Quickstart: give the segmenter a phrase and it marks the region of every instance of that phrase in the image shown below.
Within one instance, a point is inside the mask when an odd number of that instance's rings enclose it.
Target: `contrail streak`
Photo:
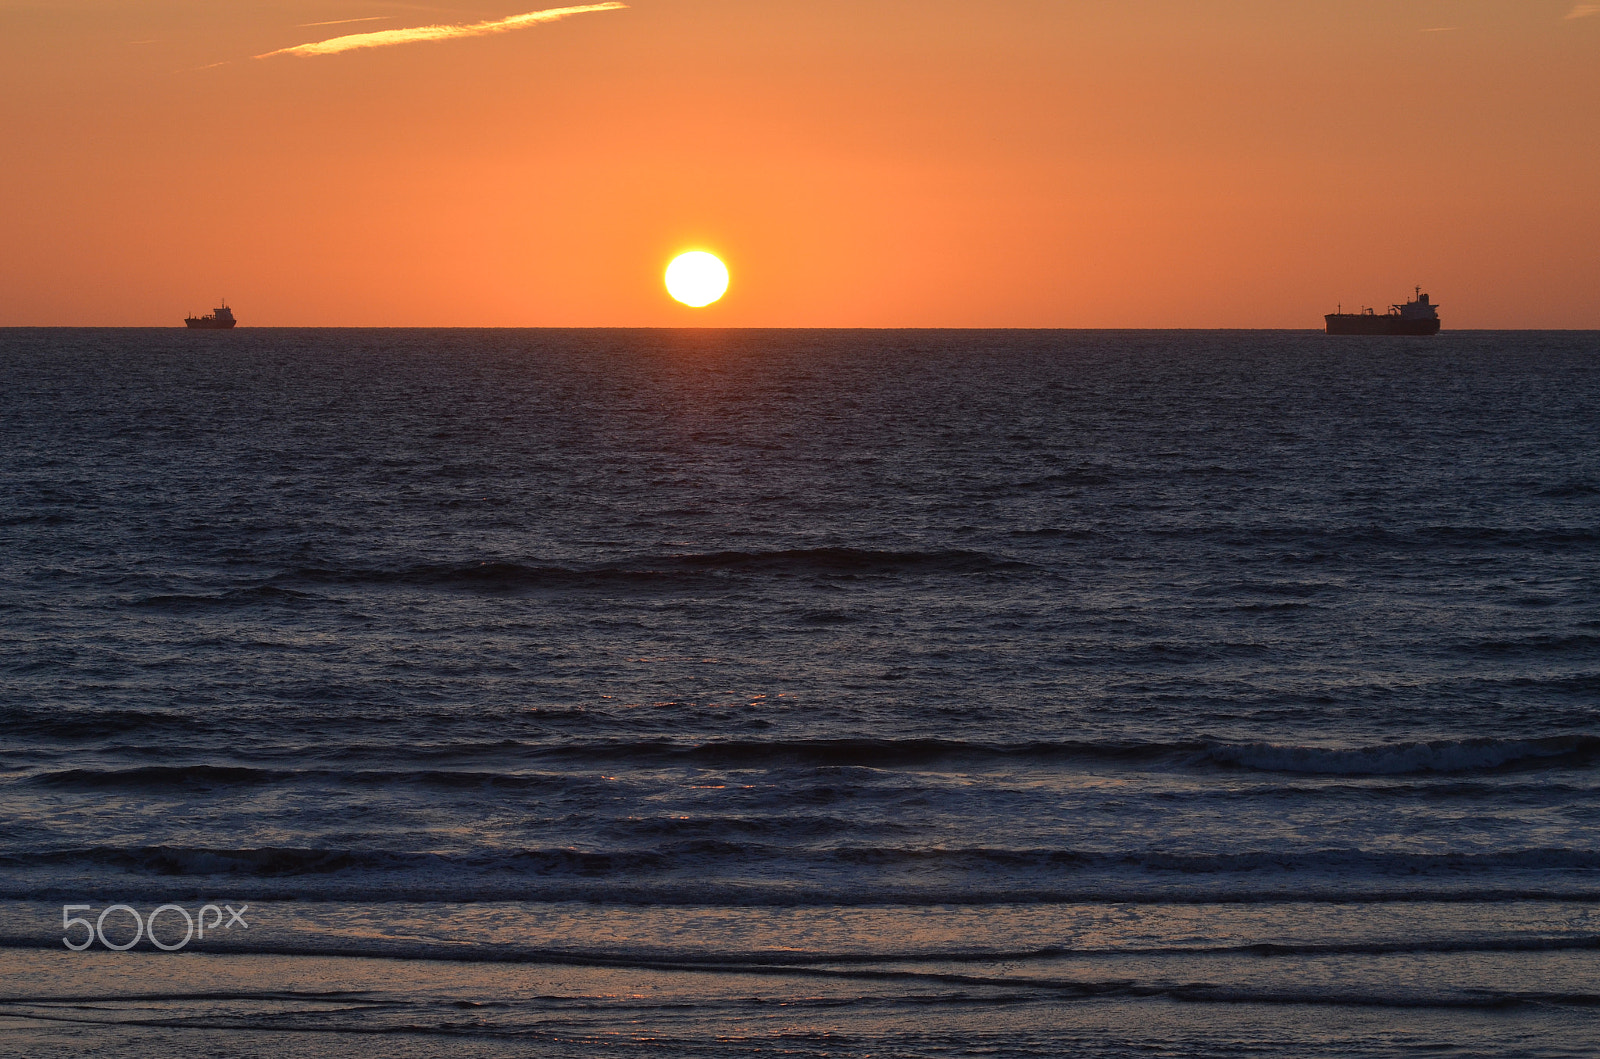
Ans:
[[[255,56],[259,59],[280,55],[308,56],[329,55],[356,49],[379,47],[425,41],[436,41],[479,36],[510,31],[583,13],[622,9],[628,6],[620,2],[602,3],[549,9],[510,16],[503,19],[467,24],[426,26],[346,35],[327,40],[283,49]]]
[[[391,19],[396,16],[373,16],[300,24],[295,28],[307,28],[370,21]]]

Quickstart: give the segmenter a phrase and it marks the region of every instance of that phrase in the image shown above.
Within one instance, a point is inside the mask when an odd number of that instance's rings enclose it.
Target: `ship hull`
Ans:
[[[1394,314],[1335,314],[1325,315],[1327,335],[1434,335],[1440,330],[1440,321],[1436,319],[1406,319]]]
[[[187,327],[193,329],[229,329],[235,327],[237,321],[220,321],[210,318],[186,318],[185,322]]]

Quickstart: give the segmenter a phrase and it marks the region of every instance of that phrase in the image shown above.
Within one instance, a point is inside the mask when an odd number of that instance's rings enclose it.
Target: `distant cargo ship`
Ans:
[[[1341,311],[1325,315],[1326,333],[1342,335],[1432,335],[1439,331],[1441,325],[1436,304],[1431,303],[1428,294],[1421,292],[1420,286],[1415,289],[1416,298],[1402,305],[1392,305],[1385,314],[1379,315],[1369,308],[1359,313],[1346,314]]]
[[[185,317],[185,323],[188,328],[215,329],[228,329],[236,326],[236,320],[230,308],[225,303],[215,309],[212,314],[201,317]]]

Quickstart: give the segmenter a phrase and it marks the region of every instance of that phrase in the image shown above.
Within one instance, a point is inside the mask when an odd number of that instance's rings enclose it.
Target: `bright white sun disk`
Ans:
[[[665,276],[666,288],[673,298],[689,306],[698,308],[708,305],[722,297],[729,285],[729,273],[724,264],[714,255],[704,251],[691,251],[678,256],[668,266]]]

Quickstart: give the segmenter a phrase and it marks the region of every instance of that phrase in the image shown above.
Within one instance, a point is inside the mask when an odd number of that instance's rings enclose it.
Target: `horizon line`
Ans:
[[[354,324],[325,325],[307,324],[242,325],[226,331],[345,330],[571,331],[575,330],[654,331],[991,331],[1123,331],[1174,332],[1261,331],[1326,333],[1319,327],[1221,326],[1153,326],[1107,325],[1079,326],[1043,325],[720,325],[691,324],[671,325],[454,325]],[[1435,335],[1329,335],[1338,338],[1435,338],[1439,335],[1494,332],[1554,331],[1567,332],[1600,332],[1600,325],[1589,327],[1536,326],[1530,327],[1461,327],[1442,330]],[[0,330],[139,330],[189,332],[191,328],[165,324],[0,324]]]

